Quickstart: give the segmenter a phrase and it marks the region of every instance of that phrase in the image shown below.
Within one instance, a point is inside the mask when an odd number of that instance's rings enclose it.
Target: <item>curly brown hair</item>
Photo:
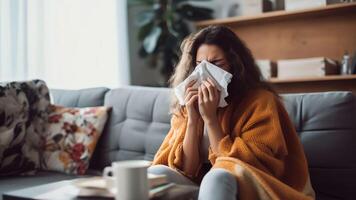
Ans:
[[[238,94],[243,95],[249,90],[261,88],[268,90],[277,95],[277,94],[270,85],[270,84],[263,79],[260,71],[251,52],[240,38],[230,29],[224,26],[209,26],[185,38],[181,45],[181,56],[179,61],[175,68],[174,72],[169,81],[170,87],[174,88],[192,73],[196,65],[196,57],[199,47],[203,44],[215,45],[222,49],[230,65],[231,72],[233,75],[232,79],[228,87],[228,91],[229,95],[226,99],[227,102],[230,102],[232,98]],[[172,97],[170,113],[175,113],[178,111],[182,111],[183,106],[179,104],[177,99],[175,96]]]

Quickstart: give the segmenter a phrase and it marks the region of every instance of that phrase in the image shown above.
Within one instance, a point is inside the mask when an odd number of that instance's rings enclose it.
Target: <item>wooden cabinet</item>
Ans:
[[[244,16],[202,21],[195,24],[199,29],[211,25],[224,25],[230,27],[247,45],[251,50],[256,59],[268,59],[272,60],[317,57],[327,57],[337,60],[341,60],[345,50],[352,54],[356,49],[356,3],[346,3],[342,4],[337,4],[316,8],[293,11],[276,11],[264,13],[256,16]],[[351,75],[347,76],[336,75],[330,76],[302,79],[280,80],[273,77],[270,81],[280,93],[299,92],[311,92],[341,90],[351,90],[356,92],[356,75]]]

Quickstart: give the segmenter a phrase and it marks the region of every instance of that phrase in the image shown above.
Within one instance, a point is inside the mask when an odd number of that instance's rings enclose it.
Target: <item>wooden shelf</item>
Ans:
[[[329,5],[326,6],[307,9],[304,9],[292,11],[274,11],[263,13],[258,15],[250,16],[242,16],[232,17],[221,19],[206,20],[197,22],[196,25],[198,27],[203,27],[211,25],[222,25],[233,24],[235,25],[256,22],[262,22],[285,19],[291,19],[301,17],[313,16],[314,17],[321,16],[334,15],[339,13],[356,11],[356,3],[341,3],[337,4]]]
[[[251,51],[255,59],[267,59],[273,61],[288,59],[319,57],[326,57],[335,60],[341,60],[345,52],[354,52],[356,44],[356,2],[353,3],[345,3],[335,4],[307,9],[288,11],[274,11],[252,16],[241,16],[219,19],[200,21],[196,23],[197,28],[199,29],[212,25],[221,25],[229,27],[247,46]],[[351,91],[356,94],[356,75],[328,75],[330,76],[318,77],[282,79],[272,77],[269,81],[278,93],[320,92],[325,91]]]
[[[267,81],[274,84],[283,83],[287,83],[306,82],[312,82],[327,81],[331,81],[350,80],[356,80],[356,75],[354,74],[352,75],[330,75],[323,77],[316,77],[300,78],[282,79],[276,78],[272,78]]]

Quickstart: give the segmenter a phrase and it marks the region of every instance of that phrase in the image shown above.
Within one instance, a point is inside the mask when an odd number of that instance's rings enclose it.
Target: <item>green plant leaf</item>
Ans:
[[[141,57],[146,57],[150,67],[152,68],[159,67],[162,74],[167,81],[174,69],[174,65],[178,62],[179,56],[179,46],[182,41],[190,32],[190,30],[187,21],[194,21],[198,20],[211,19],[213,10],[203,7],[195,6],[191,4],[192,0],[131,0],[135,2],[145,2],[150,1],[145,5],[149,5],[149,9],[140,14],[137,20],[139,28],[138,37],[142,43],[138,52]],[[210,0],[194,0],[197,1],[205,2]],[[161,66],[155,66],[159,64]]]
[[[143,41],[143,46],[146,52],[150,54],[151,53],[156,49],[157,43],[158,40],[161,35],[162,31],[161,27],[156,26],[156,27],[153,28],[150,33]]]
[[[142,12],[137,16],[136,23],[139,27],[140,25],[140,27],[145,25],[153,21],[155,16],[155,12],[152,10],[147,10]]]
[[[170,34],[176,37],[179,37],[180,32],[179,34],[174,28],[175,20],[174,13],[171,9],[166,11],[166,23],[169,34]]]
[[[138,39],[139,41],[143,41],[147,36],[148,35],[149,35],[151,31],[154,26],[154,22],[151,22],[147,24],[142,26],[139,30],[138,33]]]

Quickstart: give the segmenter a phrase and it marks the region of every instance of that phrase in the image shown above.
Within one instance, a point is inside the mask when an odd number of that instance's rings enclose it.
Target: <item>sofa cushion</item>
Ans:
[[[105,94],[109,91],[109,89],[104,87],[99,87],[97,88],[93,88],[74,90],[56,89],[52,89],[50,90],[51,96],[51,102],[54,104],[69,107],[85,107],[102,106],[104,103]],[[97,156],[101,156],[97,153],[95,153],[97,151],[97,147],[92,157],[89,168],[96,168],[95,165],[97,164],[96,159]],[[105,133],[105,128],[104,131]]]
[[[41,164],[41,169],[58,171],[73,174],[85,174],[85,173],[89,166],[89,162],[95,149],[97,143],[101,135],[109,113],[110,108],[102,106],[98,107],[75,108],[71,108],[54,105],[50,105],[51,111],[49,115],[48,126],[47,130],[43,135],[43,147],[41,150],[43,157],[43,161]]]
[[[113,108],[110,118],[107,125],[107,129],[103,134],[99,142],[96,153],[98,154],[95,167],[101,169],[106,166],[110,165],[112,161],[120,160],[141,159],[152,160],[170,127],[169,105],[171,90],[164,88],[155,88],[131,86],[110,90],[106,95],[104,105]]]

